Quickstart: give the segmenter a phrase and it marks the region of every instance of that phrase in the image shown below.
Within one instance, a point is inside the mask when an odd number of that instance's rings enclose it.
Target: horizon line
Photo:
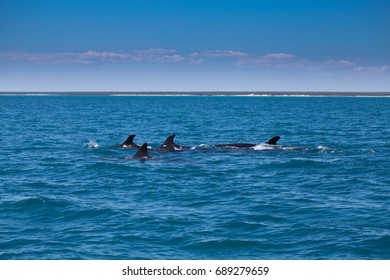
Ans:
[[[259,96],[257,97],[266,96],[293,96],[332,97],[390,97],[390,91],[0,91],[0,96],[16,96],[20,95],[37,96],[93,96],[249,96]]]
[[[295,93],[355,93],[390,93],[390,91],[377,91],[375,90],[371,91],[365,90],[359,91],[347,90],[33,90],[29,91],[23,90],[0,90],[0,93],[67,93],[65,92],[74,93],[111,93],[109,92],[117,93],[145,93],[154,92],[158,93],[169,92],[178,93],[185,92],[183,93],[191,92],[200,93],[221,92],[230,93],[228,92],[235,93]]]

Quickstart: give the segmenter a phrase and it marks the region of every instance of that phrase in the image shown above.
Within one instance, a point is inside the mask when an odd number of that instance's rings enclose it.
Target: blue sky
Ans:
[[[382,0],[319,0],[315,1],[299,0],[84,0],[0,0],[0,91],[205,91],[390,91],[390,1]]]

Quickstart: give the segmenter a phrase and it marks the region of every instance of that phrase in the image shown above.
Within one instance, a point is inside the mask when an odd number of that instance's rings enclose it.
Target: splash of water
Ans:
[[[93,139],[88,139],[88,143],[85,144],[86,148],[91,149],[95,149],[99,147],[99,144]]]

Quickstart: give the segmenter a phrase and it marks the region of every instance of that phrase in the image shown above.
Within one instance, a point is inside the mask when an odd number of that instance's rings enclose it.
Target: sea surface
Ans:
[[[386,97],[185,96],[15,96],[0,96],[0,259],[390,259],[390,98]],[[132,160],[136,150],[111,148],[121,143],[131,134],[137,134],[133,142],[156,148],[172,133],[176,134],[175,143],[194,147],[189,150],[166,153],[150,151],[155,160]],[[259,144],[251,149],[215,148],[214,144],[236,142]],[[276,134],[281,136],[277,146],[271,147],[263,143]]]

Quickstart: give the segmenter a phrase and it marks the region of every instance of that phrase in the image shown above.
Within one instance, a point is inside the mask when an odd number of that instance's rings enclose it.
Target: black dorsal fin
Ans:
[[[133,142],[133,138],[134,139],[136,135],[134,134],[129,135],[128,137],[121,145],[131,146],[135,146],[137,145]]]
[[[275,145],[277,144],[277,142],[281,137],[279,136],[275,136],[273,137],[266,142],[266,144]]]
[[[153,156],[150,156],[148,152],[147,143],[144,143],[139,149],[136,154],[135,154],[133,158],[138,159],[148,159],[152,157]]]
[[[168,136],[164,142],[160,147],[169,146],[175,145],[174,140],[174,139],[176,135],[174,134],[170,134],[172,135]]]

